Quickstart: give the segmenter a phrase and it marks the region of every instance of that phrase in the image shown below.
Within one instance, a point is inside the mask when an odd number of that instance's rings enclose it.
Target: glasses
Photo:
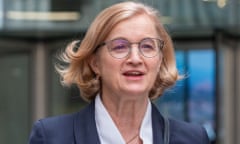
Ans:
[[[159,54],[159,53],[163,47],[164,43],[164,41],[156,38],[145,38],[140,41],[141,42],[132,43],[127,40],[123,38],[119,38],[104,42],[97,47],[98,48],[103,46],[106,45],[111,56],[119,59],[127,57],[131,51],[131,45],[134,44],[138,44],[138,48],[140,53],[145,57],[150,58],[154,57]]]

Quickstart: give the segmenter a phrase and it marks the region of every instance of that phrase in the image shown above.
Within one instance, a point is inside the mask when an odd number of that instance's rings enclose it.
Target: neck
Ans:
[[[129,99],[125,99],[120,96],[110,96],[102,95],[102,101],[114,122],[117,127],[125,140],[126,141],[128,141],[133,137],[137,135],[138,137],[142,121],[146,111],[148,103],[148,98],[146,95],[143,99],[142,97]]]
[[[104,95],[100,98],[102,98],[103,105],[105,106],[107,110],[110,114],[112,118],[120,120],[126,120],[131,121],[141,119],[143,118],[147,108],[148,103],[148,99],[146,95],[143,99],[142,97],[138,98],[130,98],[132,99],[126,98],[127,99],[120,97],[122,96],[104,96]],[[124,97],[128,97],[127,96],[124,96]],[[132,96],[128,96],[129,97],[131,97]]]

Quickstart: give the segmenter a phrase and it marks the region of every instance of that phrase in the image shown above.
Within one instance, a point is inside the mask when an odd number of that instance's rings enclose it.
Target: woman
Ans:
[[[165,120],[150,101],[160,96],[165,89],[173,85],[179,78],[175,62],[173,45],[169,36],[162,25],[156,10],[143,4],[134,2],[123,2],[114,5],[106,9],[99,14],[93,22],[82,41],[78,50],[73,50],[78,41],[73,42],[68,47],[62,58],[65,62],[69,62],[69,66],[58,69],[63,79],[63,83],[67,85],[77,84],[81,92],[81,96],[86,100],[91,102],[89,105],[78,113],[40,120],[35,123],[30,138],[29,144],[71,144],[75,143],[80,144],[157,144],[163,143],[178,144],[207,144],[208,140],[206,133],[202,127],[197,126],[173,120]]]

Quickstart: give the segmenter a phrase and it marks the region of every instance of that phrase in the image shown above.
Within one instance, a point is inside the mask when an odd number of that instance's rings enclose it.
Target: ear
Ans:
[[[100,74],[100,68],[99,70],[100,65],[99,67],[99,61],[97,55],[92,55],[89,59],[89,64],[91,68],[94,72],[96,74]]]

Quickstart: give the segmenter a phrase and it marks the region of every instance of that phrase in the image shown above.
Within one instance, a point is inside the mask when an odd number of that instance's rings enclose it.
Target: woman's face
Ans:
[[[91,64],[95,72],[98,73],[101,78],[102,88],[102,95],[109,95],[107,96],[117,95],[128,98],[132,97],[141,96],[147,97],[154,83],[161,64],[162,56],[161,52],[155,56],[150,58],[144,56],[140,53],[138,48],[138,44],[132,44],[131,46],[129,55],[123,58],[114,58],[110,53],[106,45],[99,48],[98,53],[93,59],[94,59]],[[139,42],[145,38],[159,38],[154,25],[153,21],[146,15],[138,15],[131,18],[121,22],[115,26],[105,41],[109,41],[118,38],[123,38],[127,40],[132,43],[136,43]]]

